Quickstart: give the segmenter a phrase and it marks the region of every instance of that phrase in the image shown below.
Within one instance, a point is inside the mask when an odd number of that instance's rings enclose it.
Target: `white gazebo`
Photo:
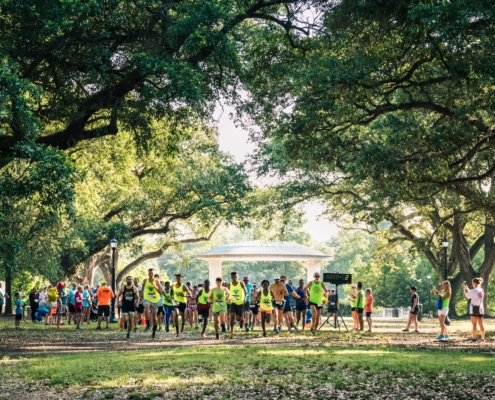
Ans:
[[[333,257],[311,248],[296,243],[290,242],[270,241],[266,242],[258,240],[254,241],[235,243],[218,247],[195,257],[209,261],[209,278],[210,282],[214,282],[216,278],[222,275],[222,261],[295,261],[306,262],[307,268],[307,281],[312,281],[314,272],[320,272],[320,263],[324,260],[331,260]]]

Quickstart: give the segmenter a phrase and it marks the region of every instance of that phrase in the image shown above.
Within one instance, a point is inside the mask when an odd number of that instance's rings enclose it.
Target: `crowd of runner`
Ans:
[[[104,280],[95,288],[72,283],[70,290],[64,282],[45,286],[39,293],[35,287],[28,297],[21,285],[15,295],[15,327],[19,330],[22,319],[26,323],[25,308],[29,303],[32,321],[56,325],[59,329],[64,323],[61,316],[66,315],[68,325],[74,323],[76,330],[84,330],[83,325],[97,320],[97,330],[102,329],[102,321],[108,330],[111,314],[111,301],[115,297],[118,308],[118,314],[127,333],[125,338],[130,339],[133,332],[137,333],[140,325],[155,338],[157,331],[174,329],[177,337],[183,333],[186,324],[199,331],[201,322],[201,336],[205,336],[208,323],[213,321],[216,338],[222,333],[230,331],[230,337],[234,338],[236,326],[249,332],[259,326],[265,338],[271,323],[275,334],[279,334],[284,326],[289,333],[307,328],[314,334],[322,325],[324,305],[328,314],[325,322],[338,326],[337,314],[340,306],[335,289],[328,289],[320,279],[320,273],[316,272],[313,280],[305,284],[303,279],[299,280],[297,288],[286,276],[274,276],[273,281],[263,280],[259,286],[250,282],[248,276],[239,281],[237,272],[232,272],[230,283],[219,277],[212,286],[207,279],[201,284],[183,283],[183,274],[174,274],[175,283],[161,281],[159,276],[151,267],[148,271],[148,277],[141,282],[139,278],[127,277],[116,296]],[[363,283],[351,284],[351,292],[348,298],[351,308],[354,331],[364,331],[366,318],[367,332],[372,332],[373,297],[371,288],[363,289]],[[470,315],[473,326],[472,340],[476,342],[478,327],[481,335],[481,342],[485,342],[482,278],[473,278],[471,290],[464,282],[464,297],[470,300]],[[449,281],[443,281],[439,290],[433,287],[433,292],[438,298],[437,306],[440,330],[437,340],[449,339],[446,319],[448,314],[451,290]],[[414,332],[418,332],[419,298],[416,287],[411,286],[411,306],[407,325],[403,332],[410,332],[409,328],[414,324]],[[0,292],[1,302],[9,296]]]

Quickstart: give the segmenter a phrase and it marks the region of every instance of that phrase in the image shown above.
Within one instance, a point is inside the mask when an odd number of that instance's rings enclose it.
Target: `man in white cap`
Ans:
[[[285,283],[280,282],[280,276],[275,274],[274,278],[274,282],[269,288],[272,293],[273,293],[274,299],[275,321],[274,319],[275,331],[276,333],[280,333],[281,326],[283,317],[283,313],[285,302],[285,296],[289,296]]]

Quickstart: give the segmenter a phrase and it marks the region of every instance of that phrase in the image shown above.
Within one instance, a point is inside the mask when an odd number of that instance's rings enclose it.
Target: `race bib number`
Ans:
[[[257,306],[255,305],[250,305],[250,308],[255,308]]]
[[[38,299],[34,299],[34,302],[37,303],[38,303],[39,300]]]
[[[318,304],[317,307],[322,307],[322,304]]]
[[[218,306],[223,306],[223,302],[216,302],[215,304]]]
[[[278,301],[276,302],[274,303],[278,305],[282,305],[285,303],[282,301]]]
[[[265,307],[269,308],[271,304],[270,302],[266,302],[264,303]]]
[[[179,306],[179,302],[174,301],[173,304],[173,306]]]
[[[333,302],[331,302],[330,305],[334,306],[336,304]]]
[[[239,296],[238,295],[234,295],[232,296],[233,300],[239,300]]]
[[[148,294],[149,298],[154,298],[157,296],[153,294],[149,294],[149,296]]]
[[[133,300],[133,296],[126,296],[125,299],[127,301],[132,301]]]

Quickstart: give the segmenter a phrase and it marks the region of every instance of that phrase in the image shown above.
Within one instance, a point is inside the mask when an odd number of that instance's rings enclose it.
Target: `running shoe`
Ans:
[[[155,337],[156,331],[153,331],[152,334],[151,338],[154,339]]]
[[[177,338],[180,337],[180,333],[177,333],[176,336]]]
[[[199,329],[199,326],[195,326],[195,329]]]
[[[263,332],[263,337],[267,337],[267,336],[266,332]]]
[[[444,338],[444,336],[442,335],[438,335],[436,339],[439,340],[445,339]]]
[[[97,325],[96,330],[101,330],[101,328],[102,327],[98,326]]]
[[[169,327],[166,327],[165,329],[168,334],[169,331]]]
[[[162,331],[162,327],[159,327],[158,331]]]
[[[293,327],[297,333],[299,330],[299,329],[295,324]]]
[[[234,337],[234,333],[231,333],[230,336],[231,339],[235,338]]]
[[[76,330],[80,330],[78,331],[84,330],[84,328],[80,327],[76,327]]]
[[[245,328],[246,333],[247,332],[249,332],[249,328],[247,325]]]
[[[203,337],[206,337],[205,333],[203,333],[202,332],[201,337],[205,338]]]
[[[144,332],[147,332],[151,330],[151,329],[152,328],[147,326],[144,330]]]
[[[450,339],[450,336],[446,335],[448,336],[444,336],[443,339]]]
[[[485,344],[485,339],[481,339],[481,344]]]
[[[134,328],[134,333],[137,333],[138,332],[137,328]]]
[[[131,338],[130,334],[127,334],[126,337],[127,340],[131,339]]]
[[[409,332],[409,329],[403,329],[402,332]]]
[[[225,333],[226,331],[226,326],[224,325],[222,325],[222,332]]]
[[[472,339],[472,342],[477,342],[477,339]]]

